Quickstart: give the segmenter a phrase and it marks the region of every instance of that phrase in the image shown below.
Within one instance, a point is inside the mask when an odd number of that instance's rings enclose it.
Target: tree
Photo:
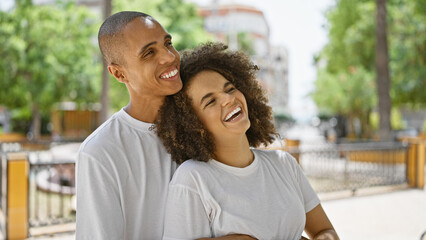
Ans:
[[[377,80],[378,100],[379,122],[379,135],[381,140],[389,140],[390,138],[391,125],[390,120],[391,110],[390,87],[389,64],[386,23],[387,21],[386,0],[376,0],[377,15],[376,16],[376,64]]]
[[[109,75],[108,66],[104,59],[102,62],[103,69],[102,67],[102,81],[101,102],[100,121],[103,122],[107,120],[110,106],[109,89]],[[106,18],[110,16],[111,15],[112,7],[112,0],[104,0],[104,8],[103,17]]]
[[[16,8],[9,12],[0,12],[0,41],[3,45],[0,49],[0,103],[14,109],[25,109],[31,113],[32,119],[30,136],[37,140],[40,134],[41,116],[49,114],[53,105],[59,101],[90,101],[95,99],[96,91],[94,79],[96,72],[93,68],[95,50],[92,38],[95,31],[93,19],[85,9],[77,7],[72,4],[67,4],[55,6],[47,6],[33,5],[30,0],[16,2]]]
[[[376,96],[374,76],[372,73],[362,68],[354,68],[347,72],[343,71],[336,74],[331,74],[324,69],[320,69],[316,83],[316,92],[312,94],[314,100],[323,113],[333,113],[331,114],[346,116],[349,120],[349,134],[358,137],[370,137],[371,133],[371,129],[369,121],[369,115],[376,104]],[[361,124],[361,132],[357,133],[354,124],[358,119]]]
[[[423,0],[413,1],[394,0],[388,3],[388,18],[391,23],[388,27],[389,44],[390,48],[389,52],[390,56],[390,67],[392,79],[391,97],[394,105],[407,105],[415,109],[421,107],[426,107],[426,71],[426,36],[425,32],[426,26],[426,1]]]
[[[246,32],[239,32],[237,35],[238,48],[241,52],[242,51],[248,55],[251,56],[255,55],[254,44],[253,38]]]
[[[374,71],[370,68],[374,61],[374,52],[367,51],[374,48],[374,24],[370,21],[374,13],[374,4],[366,1],[362,4],[353,1],[341,0],[337,2],[336,7],[328,12],[327,16],[329,23],[329,42],[315,60],[318,66],[325,62],[325,67],[319,67],[317,72],[316,89],[311,95],[322,113],[332,114],[345,116],[349,120],[349,124],[348,134],[360,137],[369,137],[371,134],[371,128],[369,120],[369,114],[373,109],[376,103],[374,76]],[[354,124],[358,119],[362,125],[361,132],[357,133],[355,130]]]
[[[343,74],[350,76],[353,69],[361,70],[369,76],[376,78],[384,75],[376,70],[376,48],[384,45],[376,42],[376,26],[375,22],[376,12],[376,1],[368,0],[353,1],[349,0],[336,0],[336,5],[326,13],[329,42],[315,59],[318,67],[317,80],[316,84],[317,88],[313,94],[321,111],[328,111],[332,114],[339,114],[338,109],[330,107],[336,105],[336,99],[323,97],[327,95],[333,95],[344,96],[349,99],[353,99],[357,92],[350,92],[331,93],[334,89],[327,89],[320,86],[325,85],[339,86],[339,76]],[[388,0],[387,5],[387,27],[389,64],[390,88],[386,91],[390,96],[390,101],[394,107],[407,106],[415,107],[426,107],[426,80],[426,71],[424,67],[426,60],[425,50],[426,46],[426,36],[424,32],[426,28],[426,4],[424,0]],[[368,102],[377,104],[378,93],[363,96],[370,98]],[[384,86],[373,82],[374,90]],[[377,106],[375,104],[370,110],[364,109],[365,115]],[[335,87],[336,91],[343,91],[341,87]],[[365,118],[364,126],[369,118]]]

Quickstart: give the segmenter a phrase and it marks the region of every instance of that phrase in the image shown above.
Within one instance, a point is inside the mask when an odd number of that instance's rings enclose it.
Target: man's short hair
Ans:
[[[101,52],[106,61],[107,64],[116,64],[120,65],[125,64],[125,62],[122,55],[125,45],[123,41],[123,31],[126,25],[138,17],[143,18],[153,18],[149,15],[141,12],[129,11],[123,11],[114,14],[105,19],[99,30],[98,37],[98,41]]]

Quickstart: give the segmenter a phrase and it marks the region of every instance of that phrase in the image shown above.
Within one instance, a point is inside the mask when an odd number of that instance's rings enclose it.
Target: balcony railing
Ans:
[[[33,152],[29,154],[30,165],[29,180],[29,223],[30,227],[36,227],[67,223],[75,221],[75,209],[73,201],[73,197],[75,193],[75,159],[52,159],[47,152]]]
[[[0,143],[0,174],[0,231],[4,238],[24,238],[35,235],[36,230],[52,226],[56,227],[65,225],[72,226],[75,221],[75,207],[73,201],[73,197],[75,193],[75,156],[79,143],[65,145],[49,144],[50,150],[33,150],[29,151],[16,144],[5,145]],[[425,145],[426,141],[422,139],[415,139],[405,142],[383,143],[341,144],[339,145],[331,144],[312,146],[293,147],[285,149],[298,158],[304,171],[317,193],[345,190],[355,191],[361,188],[407,183],[411,187],[424,188]],[[72,231],[73,229],[63,228],[61,231]],[[36,234],[43,234],[42,230]],[[9,153],[16,151],[19,153]]]
[[[358,189],[378,186],[402,184],[407,183],[406,171],[407,151],[407,144],[396,142],[390,143],[376,143],[342,144],[338,145],[332,144],[328,144],[320,146],[306,146],[297,150],[292,150],[293,153],[299,153],[300,157],[299,161],[306,175],[317,192],[326,192],[346,190],[356,191]]]

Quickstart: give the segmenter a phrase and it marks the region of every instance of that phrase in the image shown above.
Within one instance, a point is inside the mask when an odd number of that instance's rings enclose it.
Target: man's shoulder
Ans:
[[[84,140],[80,147],[79,152],[80,158],[84,158],[107,159],[111,157],[118,159],[126,159],[130,155],[135,156],[141,152],[147,153],[154,152],[153,148],[157,146],[160,152],[166,151],[165,150],[155,133],[148,128],[148,124],[145,123],[135,124],[128,120],[121,110],[113,115]]]
[[[115,140],[110,138],[112,137],[114,132],[114,128],[117,128],[117,124],[121,124],[119,119],[114,115],[111,117],[100,126],[83,141],[79,150],[80,152],[84,152],[89,150],[92,148],[96,148],[104,146],[109,143],[114,142],[114,141]]]

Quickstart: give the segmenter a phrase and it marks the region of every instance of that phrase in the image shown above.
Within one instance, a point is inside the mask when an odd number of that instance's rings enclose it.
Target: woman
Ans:
[[[165,223],[164,239],[191,239],[220,236],[235,233],[246,234],[259,239],[300,239],[304,230],[312,239],[339,239],[322,208],[319,200],[296,161],[287,152],[261,150],[250,148],[273,142],[276,133],[272,121],[272,111],[262,90],[256,80],[257,68],[244,53],[228,51],[224,45],[209,43],[190,51],[183,52],[181,59],[181,78],[184,86],[180,92],[173,96],[168,97],[160,110],[157,122],[157,133],[174,160],[182,165],[176,171],[170,184]]]

